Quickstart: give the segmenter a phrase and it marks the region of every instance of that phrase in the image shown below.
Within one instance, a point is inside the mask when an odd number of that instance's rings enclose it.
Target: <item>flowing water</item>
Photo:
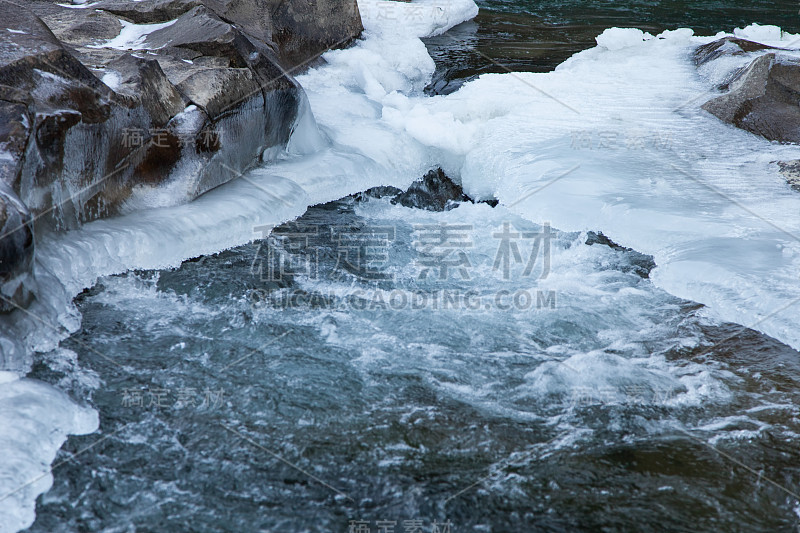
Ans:
[[[651,2],[548,3],[487,1],[479,18],[433,37],[474,13],[471,1],[458,0],[392,27],[385,10],[410,8],[370,0],[361,2],[369,35],[355,49],[327,54],[328,64],[300,77],[311,102],[285,155],[191,204],[132,214],[44,240],[39,249],[40,282],[52,289],[30,312],[56,327],[13,323],[38,350],[25,380],[0,375],[10,386],[0,398],[0,417],[25,427],[4,434],[12,468],[0,469],[0,511],[11,517],[0,530],[63,531],[796,531],[800,525],[800,378],[797,265],[800,200],[781,180],[771,162],[797,155],[796,148],[774,145],[714,121],[697,109],[727,74],[751,58],[740,58],[696,71],[690,53],[702,40],[683,30],[652,39],[636,30],[604,32],[606,26],[635,27],[653,34],[688,25],[707,35],[761,21],[798,31],[787,3]],[[442,212],[404,206],[382,198],[355,193],[380,184],[403,188],[437,166],[461,183],[469,197],[500,203],[451,202]],[[788,45],[798,37],[753,26],[739,32]],[[535,74],[495,74],[507,69]]]
[[[497,207],[467,204],[441,214],[411,209],[375,199],[360,203],[348,199],[314,208],[256,243],[185,263],[177,270],[136,272],[106,278],[78,297],[83,329],[61,346],[76,353],[83,371],[57,370],[44,361],[32,376],[61,385],[100,409],[103,441],[88,453],[79,452],[97,441],[97,436],[71,438],[64,451],[81,455],[59,468],[55,485],[40,501],[33,531],[143,531],[347,531],[352,521],[377,522],[422,520],[425,532],[450,521],[455,531],[566,530],[791,530],[798,523],[797,501],[768,479],[792,488],[800,474],[796,448],[800,370],[795,351],[751,330],[706,319],[702,307],[655,289],[647,277],[648,259],[636,253],[587,242],[587,234],[554,232],[541,246],[525,276],[535,242],[509,238],[525,261],[519,263],[502,251],[505,224],[517,235],[543,235],[546,230]],[[444,228],[454,246],[444,260],[432,262],[428,242]],[[725,459],[725,453],[758,471]]]

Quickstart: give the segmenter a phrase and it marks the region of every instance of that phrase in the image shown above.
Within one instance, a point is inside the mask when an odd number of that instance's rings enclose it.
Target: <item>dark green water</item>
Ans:
[[[659,1],[655,0],[621,1],[610,0],[596,1],[565,0],[555,1],[514,0],[479,0],[478,5],[485,10],[506,13],[522,13],[535,16],[545,22],[558,25],[624,26],[655,26],[666,29],[689,27],[695,29],[696,34],[714,34],[721,30],[727,31],[753,23],[777,25],[792,33],[800,32],[800,4],[791,1],[747,0],[720,1],[716,0],[682,1]]]
[[[710,35],[755,23],[780,26],[783,30],[793,33],[800,33],[800,6],[797,2],[753,0],[728,2],[714,1],[682,2],[673,1],[597,2],[565,1],[556,2],[484,0],[478,2],[481,12],[477,18],[452,30],[446,35],[426,40],[431,54],[437,62],[437,71],[428,92],[432,94],[447,94],[459,88],[464,82],[486,73],[501,73],[509,71],[548,72],[575,53],[595,46],[595,37],[608,27],[634,27],[656,34],[668,29],[688,27],[694,29],[696,35]]]

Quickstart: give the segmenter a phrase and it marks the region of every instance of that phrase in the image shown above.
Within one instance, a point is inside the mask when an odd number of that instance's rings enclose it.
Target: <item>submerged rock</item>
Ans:
[[[628,260],[628,268],[623,267],[622,270],[634,273],[643,278],[649,278],[650,273],[656,266],[653,256],[640,253],[630,248],[624,247],[616,243],[600,232],[588,231],[585,245],[601,245],[606,246],[618,252],[624,253]]]
[[[416,208],[434,211],[443,211],[455,208],[462,202],[476,203],[475,201],[464,193],[462,187],[446,175],[442,169],[438,168],[430,171],[424,176],[410,185],[408,189],[404,191],[395,187],[387,186],[374,187],[351,196],[357,201],[365,201],[371,198],[379,198],[390,197],[393,204],[398,204],[411,208]],[[495,208],[500,202],[495,199],[477,201],[478,203],[485,203]]]
[[[275,154],[289,141],[303,101],[302,89],[285,67],[301,63],[304,52],[314,56],[329,46],[348,44],[363,30],[355,0],[181,0],[102,1],[87,9],[71,9],[54,0],[31,0],[25,4],[0,0],[0,19],[6,31],[0,33],[0,184],[7,188],[0,199],[5,209],[0,224],[17,217],[51,229],[72,228],[86,221],[148,204],[138,199],[149,188],[180,179],[184,197],[159,200],[174,204],[186,202],[238,175],[266,153]],[[7,234],[0,236],[4,277],[30,268],[29,251]],[[135,24],[169,23],[158,27],[141,27],[131,42],[125,42],[123,28]]]
[[[371,198],[395,197],[403,192],[401,189],[390,186],[378,186],[356,194],[352,197],[357,201],[365,201]]]

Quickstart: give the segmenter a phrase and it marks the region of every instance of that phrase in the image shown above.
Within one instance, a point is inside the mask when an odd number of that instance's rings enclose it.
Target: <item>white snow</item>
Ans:
[[[174,24],[177,19],[162,23],[146,24],[136,24],[120,19],[119,20],[122,26],[120,34],[116,37],[107,41],[89,46],[91,48],[113,48],[121,50],[141,50],[148,49],[145,43],[147,36],[155,31],[168,27]]]
[[[365,29],[369,32],[377,32],[384,33],[388,32],[399,33],[416,37],[425,37],[439,35],[460,23],[473,18],[478,14],[478,6],[471,0],[415,0],[411,2],[400,2],[389,0],[359,0],[359,9]]]
[[[100,1],[94,2],[89,2],[89,0],[74,0],[73,4],[58,3],[59,6],[67,8],[76,9],[85,9],[97,5],[101,3]]]
[[[118,89],[121,84],[121,79],[120,75],[116,72],[112,71],[107,71],[103,76],[101,81],[110,88],[115,91]]]
[[[641,45],[643,41],[648,40],[654,37],[650,34],[634,28],[613,28],[603,32],[600,36],[596,37],[596,41],[599,46],[614,51],[636,46]]]
[[[737,37],[767,44],[774,45],[779,45],[789,40],[783,38],[791,35],[781,31],[780,27],[772,25],[765,25],[753,24],[745,28],[738,28],[734,29],[733,34]],[[796,36],[793,36],[791,40],[796,40]]]

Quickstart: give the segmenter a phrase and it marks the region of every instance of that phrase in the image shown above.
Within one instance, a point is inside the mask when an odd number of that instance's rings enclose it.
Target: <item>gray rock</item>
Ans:
[[[34,227],[60,230],[128,209],[134,188],[158,185],[174,179],[186,180],[187,197],[175,201],[187,201],[236,177],[268,151],[272,154],[288,143],[303,98],[302,89],[286,70],[286,64],[305,63],[302,54],[314,55],[332,45],[344,45],[361,33],[361,21],[353,0],[105,0],[90,9],[71,9],[58,5],[64,0],[29,0],[24,4],[0,0],[0,19],[8,30],[0,33],[0,155],[0,226],[18,225],[20,229],[0,235],[0,292],[24,304],[30,296]],[[178,20],[172,25],[147,35],[143,50],[127,51],[103,47],[103,43],[117,36],[122,28],[120,18],[140,24]]]
[[[225,20],[235,25],[253,37],[266,43],[273,44],[273,35],[274,31],[273,14],[275,7],[281,0],[204,0],[205,5]]]
[[[8,185],[0,182],[0,311],[6,312],[12,310],[17,306],[27,306],[33,298],[33,277],[31,273],[34,251],[33,225],[31,213],[19,199]]]
[[[800,61],[777,58],[774,53],[763,55],[756,59],[729,84],[729,92],[704,104],[702,108],[726,122],[771,140],[788,143],[800,143]]]
[[[211,119],[216,119],[225,112],[230,110],[257,94],[261,96],[261,88],[255,80],[251,71],[246,68],[216,68],[214,69],[200,69],[186,78],[178,86],[181,92],[193,103],[204,109]]]
[[[698,67],[702,65],[726,55],[742,55],[753,52],[765,50],[782,50],[782,49],[747,40],[734,37],[725,37],[723,38],[700,46],[695,50],[694,57],[695,63]]]
[[[287,68],[301,67],[310,63],[326,50],[345,46],[357,38],[363,30],[357,0],[313,0],[293,1],[271,0],[206,0],[206,5],[215,11],[223,18],[232,22],[254,37],[266,43],[275,43],[280,59]]]
[[[648,278],[653,269],[657,266],[653,256],[640,253],[630,248],[624,247],[611,240],[601,232],[588,231],[585,244],[590,246],[595,245],[599,245],[606,246],[617,252],[622,253],[626,260],[619,265],[623,272],[631,272],[643,278]]]
[[[69,13],[64,13],[62,9],[55,13],[51,12],[42,17],[43,22],[48,26],[62,43],[81,45],[93,42],[99,42],[112,39],[121,33],[122,25],[118,18],[106,12],[93,10],[87,12],[72,9]]]
[[[778,161],[777,163],[780,172],[792,189],[796,191],[800,191],[800,160],[794,160],[790,161]]]
[[[400,189],[392,186],[377,186],[352,195],[353,199],[358,202],[363,202],[373,198],[395,197],[404,192]]]
[[[57,182],[65,167],[65,140],[70,130],[79,125],[90,129],[109,120],[114,99],[114,93],[62,46],[38,17],[14,4],[0,0],[0,17],[8,27],[24,33],[11,33],[0,42],[0,85],[14,90],[6,91],[6,101],[24,104],[25,108],[4,106],[4,115],[9,114],[10,125],[17,123],[16,127],[4,128],[0,136],[0,142],[7,146],[20,147],[24,144],[24,153],[18,149],[11,149],[13,164],[5,164],[0,180],[11,186],[27,206],[35,212],[51,207],[52,187],[61,188],[64,184]]]
[[[146,38],[145,42],[148,48],[157,49],[169,46],[187,48],[205,55],[217,56],[222,55],[235,55],[234,48],[232,44],[239,34],[231,25],[223,21],[215,14],[203,6],[198,6],[183,14],[170,26],[150,33]]]
[[[139,24],[146,24],[164,22],[175,19],[195,7],[203,4],[200,0],[158,0],[142,1],[120,0],[104,0],[94,6],[96,9],[105,11]]]
[[[454,182],[440,169],[429,171],[422,179],[415,182],[405,191],[395,197],[392,202],[408,207],[424,209],[434,211],[443,211],[456,207],[458,202],[471,201],[464,193],[462,187]]]
[[[14,95],[0,89],[0,182],[5,181],[7,186],[11,187],[17,181],[22,169],[24,154],[30,133],[30,127],[33,118],[28,114],[27,99],[21,94]],[[14,97],[18,101],[13,101]]]
[[[327,50],[346,46],[358,38],[363,30],[361,19],[356,0],[307,0],[303,2],[275,1],[271,2],[275,7],[272,12],[273,26],[272,41],[277,45],[280,56],[288,68],[298,68],[311,64],[313,60]]]
[[[441,168],[430,171],[420,179],[414,182],[404,191],[395,187],[389,186],[374,187],[350,196],[357,202],[363,202],[373,198],[389,198],[393,204],[399,204],[406,207],[437,211],[446,211],[457,207],[461,202],[478,203],[484,203],[495,208],[499,203],[498,199],[475,200],[466,195],[461,186],[448,177]]]
[[[114,87],[115,92],[119,95],[129,98],[134,105],[141,104],[150,116],[154,126],[161,127],[185,108],[186,104],[178,91],[170,82],[160,67],[158,61],[135,57],[130,54],[126,54],[108,64],[107,69],[119,75],[119,84]]]

